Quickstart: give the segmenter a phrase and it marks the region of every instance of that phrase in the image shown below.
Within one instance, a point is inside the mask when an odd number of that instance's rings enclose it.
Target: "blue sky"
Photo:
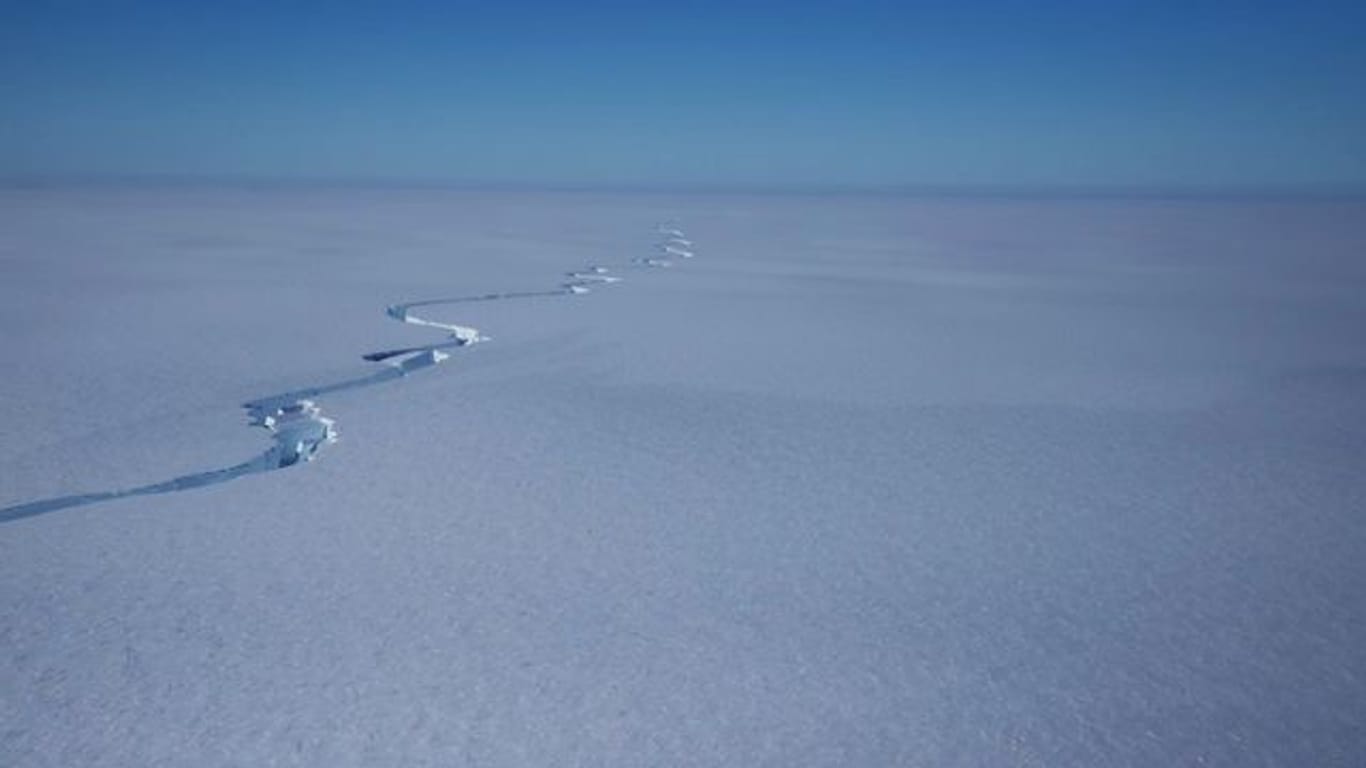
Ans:
[[[445,180],[577,184],[832,186],[936,185],[1212,187],[1366,187],[1366,12],[1356,4],[1313,2],[1135,2],[832,3],[597,2],[411,3],[167,2],[0,2],[0,177],[142,175]]]

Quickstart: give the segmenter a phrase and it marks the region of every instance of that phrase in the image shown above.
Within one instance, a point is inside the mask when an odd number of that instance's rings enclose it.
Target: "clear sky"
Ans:
[[[1366,186],[1366,4],[1284,0],[1097,2],[1059,0],[941,3],[687,1],[422,3],[155,0],[0,0],[0,177],[166,175],[632,184],[800,185]]]

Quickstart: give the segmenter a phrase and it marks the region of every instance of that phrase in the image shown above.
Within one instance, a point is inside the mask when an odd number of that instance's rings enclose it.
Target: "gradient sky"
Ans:
[[[448,3],[262,2],[0,0],[0,177],[143,175],[398,179],[567,183],[805,185],[1366,186],[1366,11],[1359,3],[1151,1],[926,3],[904,2],[554,2]]]

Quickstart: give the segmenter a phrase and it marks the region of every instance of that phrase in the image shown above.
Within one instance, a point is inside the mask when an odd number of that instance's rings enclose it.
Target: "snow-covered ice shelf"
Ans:
[[[1366,205],[1358,201],[1065,200],[565,193],[422,189],[217,189],[187,187],[0,189],[0,509],[71,495],[149,489],[0,523],[0,765],[1049,765],[1361,765],[1366,754],[1366,517]],[[264,468],[297,459],[295,468],[214,483],[205,470],[263,454]],[[244,401],[273,434],[240,427]],[[344,441],[303,462],[336,429]],[[685,222],[687,234],[651,231],[660,222]]]

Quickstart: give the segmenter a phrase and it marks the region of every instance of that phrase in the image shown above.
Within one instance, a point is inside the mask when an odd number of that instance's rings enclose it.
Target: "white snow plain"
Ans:
[[[534,766],[1363,765],[1366,757],[1366,203],[1348,201],[1080,200],[553,193],[441,189],[14,187],[0,192],[0,764],[7,766],[431,765]],[[272,443],[240,406],[278,393],[309,394],[342,437],[309,463],[174,486],[261,455]],[[451,358],[412,377],[360,355],[443,343],[443,329],[478,330],[490,343],[442,346]],[[421,328],[384,317],[432,298],[546,294],[423,307]],[[32,506],[81,494],[98,503]]]

